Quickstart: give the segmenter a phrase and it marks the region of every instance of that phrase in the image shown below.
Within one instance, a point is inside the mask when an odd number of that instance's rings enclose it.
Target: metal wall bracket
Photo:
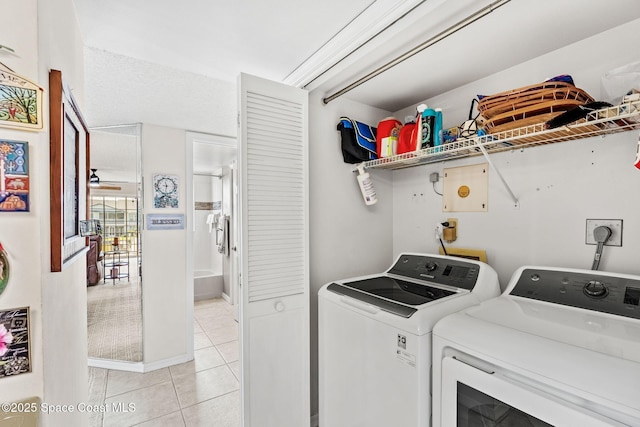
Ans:
[[[511,198],[514,203],[515,207],[519,207],[519,201],[500,172],[498,168],[494,165],[489,155],[485,149],[482,144],[477,144],[478,147],[489,164],[491,168],[495,171],[498,176],[509,194]]]

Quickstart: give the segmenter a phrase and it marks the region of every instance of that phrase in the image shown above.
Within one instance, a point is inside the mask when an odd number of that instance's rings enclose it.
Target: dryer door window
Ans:
[[[543,390],[535,389],[498,370],[489,372],[477,368],[448,356],[442,362],[442,376],[441,421],[443,426],[472,427],[545,427],[549,426],[560,427],[572,427],[576,426],[587,427],[620,426],[624,425],[589,409],[555,397]]]
[[[553,427],[552,425],[541,420],[480,391],[461,382],[457,382],[457,425],[471,427],[509,427],[513,426],[530,427]]]

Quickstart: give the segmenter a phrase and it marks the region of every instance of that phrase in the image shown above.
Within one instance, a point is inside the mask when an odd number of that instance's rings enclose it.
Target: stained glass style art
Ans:
[[[42,100],[44,90],[34,83],[18,75],[10,70],[0,66],[0,127],[13,128],[24,130],[33,130],[38,131],[43,129]]]

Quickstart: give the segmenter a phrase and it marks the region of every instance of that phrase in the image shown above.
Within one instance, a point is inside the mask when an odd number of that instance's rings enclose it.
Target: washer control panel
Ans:
[[[434,283],[452,286],[463,289],[472,290],[477,282],[481,265],[461,259],[457,259],[450,257],[439,257],[424,255],[402,254],[388,272],[388,273]]]
[[[528,268],[523,270],[512,290],[508,294],[517,296],[585,309],[640,319],[640,278],[633,278],[602,274],[587,271],[581,272]]]

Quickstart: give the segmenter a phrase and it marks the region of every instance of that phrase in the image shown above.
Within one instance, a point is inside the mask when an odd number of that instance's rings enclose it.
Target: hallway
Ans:
[[[238,325],[233,318],[233,307],[220,298],[195,302],[194,314],[194,361],[142,374],[96,368],[89,368],[90,405],[106,405],[107,412],[90,414],[90,427],[124,427],[129,426],[196,427],[200,426],[235,427],[240,426],[240,373],[239,358]]]

